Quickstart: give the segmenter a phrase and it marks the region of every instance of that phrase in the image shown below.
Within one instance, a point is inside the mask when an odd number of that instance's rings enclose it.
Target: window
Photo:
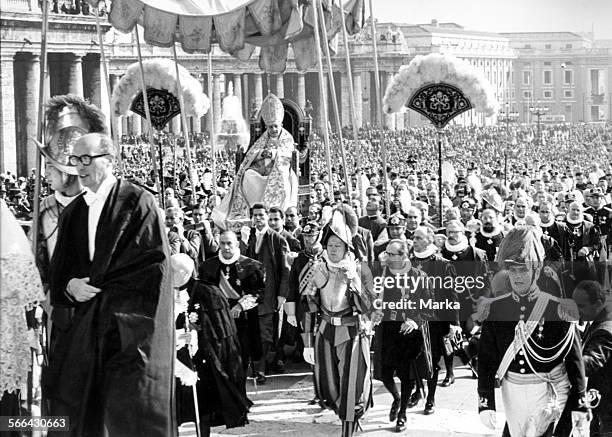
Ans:
[[[531,71],[523,71],[523,85],[530,85],[531,83]]]
[[[526,49],[531,49],[531,44],[525,44],[524,47]]]
[[[550,44],[545,44],[545,49],[548,50],[552,49],[552,45]]]
[[[543,93],[543,98],[546,99],[552,99],[553,97],[553,91],[551,90],[544,90]]]
[[[564,98],[569,99],[573,98],[573,91],[571,90],[564,90]]]
[[[567,112],[571,113],[572,111],[572,105],[570,104],[566,104],[565,107],[565,112]]]
[[[531,91],[529,90],[525,91],[523,91],[523,97],[526,99],[531,99],[532,95],[531,96]]]
[[[564,70],[564,85],[572,85],[573,83],[573,71],[571,70]]]
[[[543,77],[543,83],[546,85],[551,85],[552,83],[552,71],[550,70],[547,70],[543,71],[544,76]]]
[[[565,47],[566,49],[570,49],[573,48],[573,45],[570,43],[566,44]]]
[[[551,66],[552,65],[551,62],[544,62],[544,65],[547,66]]]

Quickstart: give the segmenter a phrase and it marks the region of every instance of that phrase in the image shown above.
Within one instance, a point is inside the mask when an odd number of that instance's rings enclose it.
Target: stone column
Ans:
[[[141,118],[139,115],[133,114],[132,116],[131,114],[132,134],[135,135],[141,135],[142,132],[141,127]]]
[[[68,93],[83,97],[83,85],[82,62],[82,57],[78,55],[66,55],[68,56],[72,56],[72,59],[69,58],[68,64],[69,70],[69,74]]]
[[[3,172],[10,171],[14,174],[16,171],[16,124],[14,82],[14,56],[3,52],[0,59],[0,170]]]
[[[275,94],[280,98],[284,98],[284,79],[282,74],[278,74],[276,75],[275,76]]]
[[[385,71],[380,74],[382,75],[381,80],[381,100],[387,87],[387,86],[391,80],[391,73]],[[391,130],[395,130],[395,114],[383,114],[384,125],[383,126]],[[379,107],[381,102],[376,102]],[[382,108],[378,109],[382,112]]]
[[[108,112],[109,116],[109,125],[110,123],[110,117],[115,117],[116,121],[117,136],[120,142],[122,136],[126,131],[123,121],[125,117],[117,116],[112,112],[112,108],[110,108],[110,102],[109,104],[109,108]],[[110,74],[109,81],[110,81],[111,93],[114,88],[119,80],[119,76],[114,74]]]
[[[25,174],[30,174],[30,169],[35,166],[37,150],[35,144],[29,140],[30,136],[36,138],[38,129],[39,90],[40,76],[40,56],[34,55],[24,61],[24,68],[23,70],[25,86],[25,91],[22,102],[24,110],[22,113],[25,118],[21,122],[22,126],[21,133],[17,146],[25,151],[19,160],[20,154],[18,149],[18,170],[20,170]]]
[[[260,109],[263,99],[262,73],[254,73],[254,100],[258,109],[259,107]]]
[[[121,127],[121,135],[126,135],[129,133],[128,128],[128,120],[127,116],[124,115],[119,118],[119,122]],[[121,136],[119,138],[121,141]]]
[[[395,118],[395,129],[398,130],[403,130],[404,128],[404,118],[405,114],[400,112],[400,113],[393,114]]]
[[[297,75],[297,103],[299,107],[303,109],[305,107],[306,103],[306,96],[305,77],[305,73],[298,72]]]
[[[353,73],[353,90],[354,94],[355,106],[353,109],[355,112],[355,116],[357,124],[357,128],[362,127],[363,123],[363,101],[361,73]]]
[[[243,100],[242,102],[243,116],[247,123],[249,122],[250,110],[251,99],[250,95],[249,82],[249,74],[245,72],[242,76],[243,90]]]
[[[351,108],[349,92],[350,92],[350,88],[349,84],[348,75],[345,71],[341,73],[340,82],[341,100],[339,103],[341,113],[340,114],[342,127],[344,127],[352,125],[352,112],[355,108]]]
[[[234,95],[236,95],[240,101],[241,107],[242,107],[244,100],[242,90],[242,75],[240,74],[234,74]]]
[[[87,64],[87,70],[89,73],[87,79],[86,85],[88,89],[86,95],[94,105],[102,109],[102,99],[109,100],[102,94],[102,90],[101,88],[103,80],[101,70],[102,72],[102,67],[101,62],[97,56],[87,56],[90,60]]]
[[[217,135],[220,131],[221,123],[221,97],[220,74],[213,74],[213,98],[214,118],[213,123],[214,121],[215,132]]]

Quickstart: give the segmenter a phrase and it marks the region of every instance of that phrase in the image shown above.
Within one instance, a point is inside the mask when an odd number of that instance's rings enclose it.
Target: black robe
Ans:
[[[70,436],[103,436],[105,426],[111,436],[156,436],[165,437],[174,435],[174,321],[169,248],[164,225],[154,198],[150,193],[128,182],[119,180],[109,193],[98,223],[94,257],[88,268],[87,219],[88,208],[82,196],[67,206],[60,219],[58,241],[51,264],[50,287],[52,306],[75,307],[74,317],[67,331],[60,337],[44,381],[51,399],[52,413],[70,416]],[[90,277],[90,284],[103,290],[88,302],[76,303],[65,292],[67,283],[74,277]]]
[[[198,349],[193,358],[193,363],[199,379],[196,385],[198,397],[200,418],[201,422],[210,426],[224,425],[228,428],[243,426],[248,423],[247,414],[252,402],[246,397],[246,375],[242,362],[236,324],[230,314],[230,306],[218,286],[203,281],[195,281],[191,291],[188,311],[192,328],[198,331]],[[179,423],[194,419],[192,387],[180,386],[179,391]]]

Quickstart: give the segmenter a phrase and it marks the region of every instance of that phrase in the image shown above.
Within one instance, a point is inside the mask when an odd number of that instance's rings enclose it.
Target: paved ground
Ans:
[[[256,393],[252,380],[247,383],[248,396],[255,403],[249,415],[250,423],[247,427],[227,430],[222,427],[214,428],[212,436],[238,436],[261,437],[289,435],[314,437],[335,436],[340,435],[340,423],[332,412],[307,403],[314,395],[312,388],[312,377],[305,365],[291,365],[285,374],[269,376],[266,386],[259,386]],[[504,418],[502,413],[498,414],[499,429],[493,432],[484,427],[479,421],[477,410],[476,381],[470,377],[471,373],[466,367],[457,367],[454,372],[457,378],[455,384],[448,388],[438,387],[436,395],[436,412],[428,417],[423,414],[424,402],[408,411],[406,430],[399,434],[394,431],[395,424],[387,421],[392,398],[380,382],[374,381],[374,405],[368,412],[362,423],[363,431],[356,434],[369,437],[389,436],[393,435],[438,437],[449,436],[471,437],[489,435],[501,435]],[[191,424],[186,424],[181,429],[181,437],[195,436],[195,427]],[[440,376],[440,382],[444,377],[444,370]],[[497,405],[501,405],[500,398]]]

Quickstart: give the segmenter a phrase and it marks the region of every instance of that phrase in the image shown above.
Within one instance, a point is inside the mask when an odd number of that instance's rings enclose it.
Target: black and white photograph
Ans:
[[[316,437],[612,437],[612,1],[603,0],[0,0],[0,437],[272,437],[286,435]]]

